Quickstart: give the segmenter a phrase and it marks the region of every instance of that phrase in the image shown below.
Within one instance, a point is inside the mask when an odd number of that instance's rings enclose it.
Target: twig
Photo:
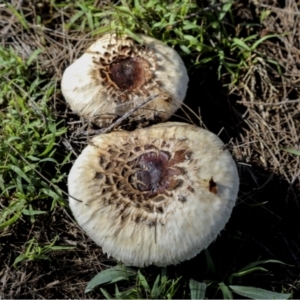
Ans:
[[[84,135],[84,136],[101,134],[106,133],[110,131],[115,127],[121,123],[132,114],[139,109],[147,104],[151,101],[159,96],[161,94],[157,94],[150,97],[137,106],[132,108],[132,109],[119,118],[109,126],[106,128],[95,130],[85,131],[80,134],[80,135]]]
[[[270,5],[264,4],[257,3],[259,4],[256,4],[260,7],[268,8],[268,9],[280,12],[287,13],[295,15],[300,15],[300,12],[295,11],[291,9],[287,9],[275,7]]]
[[[288,104],[300,103],[300,99],[295,99],[297,100],[289,100],[278,102],[273,103],[257,102],[249,102],[241,101],[237,101],[237,103],[242,104],[248,106],[256,105],[269,106],[283,105]]]

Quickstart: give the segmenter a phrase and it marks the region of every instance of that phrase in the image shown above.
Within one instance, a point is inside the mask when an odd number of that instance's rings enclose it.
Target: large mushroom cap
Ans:
[[[188,77],[186,69],[182,60],[175,50],[155,39],[144,35],[138,35],[144,44],[139,44],[127,36],[118,37],[114,34],[106,34],[89,47],[84,54],[65,70],[61,84],[62,92],[66,100],[70,105],[72,110],[89,120],[101,126],[107,126],[115,118],[144,102],[147,98],[158,94],[158,97],[133,114],[134,117],[141,121],[146,120],[152,120],[163,121],[168,119],[181,105],[187,90]]]
[[[238,192],[239,180],[235,163],[219,138],[210,132],[192,125],[170,122],[130,132],[114,132],[97,136],[92,139],[92,143],[85,148],[72,167],[68,180],[70,207],[79,224],[96,243],[103,247],[103,251],[128,265],[145,266],[152,264],[159,266],[174,264],[193,257],[212,242],[224,227],[230,217]]]

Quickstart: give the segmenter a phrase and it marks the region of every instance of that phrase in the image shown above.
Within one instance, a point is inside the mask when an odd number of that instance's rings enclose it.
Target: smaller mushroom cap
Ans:
[[[155,265],[160,266],[175,264],[193,257],[210,244],[224,227],[230,216],[237,197],[239,180],[234,160],[220,139],[213,133],[192,125],[169,122],[130,132],[121,131],[96,136],[77,158],[68,176],[69,199],[70,207],[78,223],[97,244],[103,247],[103,251],[128,265],[139,266]]]
[[[186,69],[182,60],[175,50],[156,39],[143,35],[138,35],[144,44],[139,44],[127,36],[118,37],[114,34],[106,34],[89,47],[84,54],[66,69],[62,78],[61,87],[64,97],[74,112],[100,126],[107,126],[118,116],[122,115],[142,103],[150,96],[159,95],[131,116],[140,121],[148,120],[165,121],[179,108],[186,95],[188,77]]]

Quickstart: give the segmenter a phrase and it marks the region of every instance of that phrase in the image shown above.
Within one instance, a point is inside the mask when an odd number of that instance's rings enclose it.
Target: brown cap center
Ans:
[[[129,58],[123,59],[116,62],[110,64],[109,69],[109,74],[110,78],[122,91],[135,89],[139,87],[149,80],[152,76],[149,64],[147,61],[139,57],[131,57]]]
[[[160,193],[165,193],[166,190],[173,190],[180,184],[180,180],[176,180],[173,176],[181,174],[181,170],[174,166],[170,168],[169,161],[170,157],[169,153],[162,151],[157,152],[149,152],[142,155],[138,158],[137,167],[140,169],[136,172],[137,184],[137,189],[142,192],[148,192],[146,198],[151,198],[155,196]]]

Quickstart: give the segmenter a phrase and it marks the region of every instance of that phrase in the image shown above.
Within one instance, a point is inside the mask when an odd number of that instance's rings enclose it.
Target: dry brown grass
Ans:
[[[39,63],[42,69],[48,76],[51,74],[57,78],[61,78],[63,70],[80,55],[95,38],[92,38],[89,32],[67,29],[66,24],[70,19],[73,13],[71,4],[65,9],[58,9],[54,11],[50,8],[50,3],[46,1],[41,2],[38,4],[31,1],[16,1],[12,0],[11,5],[17,10],[22,10],[26,21],[26,29],[20,22],[16,15],[8,8],[4,4],[0,5],[0,41],[1,45],[12,48],[25,60],[32,54],[35,49],[42,49],[42,54],[39,59]],[[37,18],[43,16],[42,25],[37,22]]]
[[[300,72],[300,45],[299,40],[300,24],[300,17],[299,4],[292,0],[287,0],[283,6],[277,1],[265,1],[261,4],[257,1],[252,1],[255,7],[252,18],[258,17],[264,10],[268,10],[270,14],[263,22],[263,27],[259,33],[261,37],[270,34],[278,34],[278,38],[265,41],[258,50],[262,53],[265,58],[257,58],[257,62],[250,66],[249,70],[242,76],[237,84],[231,88],[231,93],[240,96],[238,103],[246,108],[243,118],[247,126],[239,139],[234,142],[234,153],[239,160],[258,165],[269,171],[282,175],[289,183],[299,182],[300,176],[300,156],[290,153],[285,150],[290,148],[299,151],[300,147],[299,135],[300,131],[300,92],[299,88]],[[266,59],[275,61],[283,72],[281,77],[275,64],[266,63]]]

